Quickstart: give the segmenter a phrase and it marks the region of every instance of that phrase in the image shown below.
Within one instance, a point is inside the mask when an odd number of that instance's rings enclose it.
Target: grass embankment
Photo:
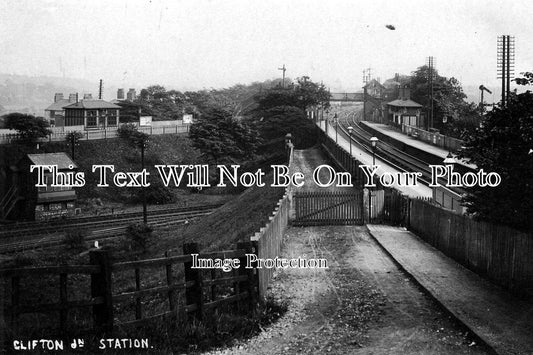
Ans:
[[[235,247],[236,243],[242,241],[249,241],[249,237],[256,232],[268,222],[268,218],[271,214],[280,198],[283,196],[284,189],[270,187],[268,182],[272,180],[272,175],[266,175],[265,180],[267,186],[249,188],[236,198],[228,202],[216,210],[211,214],[194,222],[183,232],[184,240],[192,242],[196,242],[200,244],[200,249],[205,251],[227,249]]]
[[[102,242],[103,247],[110,250],[115,261],[156,258],[164,256],[165,252],[169,252],[173,255],[182,254],[181,246],[185,242],[198,242],[203,250],[216,250],[233,249],[238,241],[244,241],[266,224],[277,202],[283,194],[284,189],[268,187],[268,182],[266,187],[248,189],[210,215],[194,221],[186,226],[166,228],[156,228],[148,240],[145,251],[130,249],[131,243],[127,236]],[[221,309],[209,314],[205,322],[184,323],[179,319],[175,322],[156,321],[148,323],[142,328],[137,329],[131,328],[118,329],[117,336],[132,338],[149,338],[151,343],[158,352],[194,352],[229,345],[237,338],[248,337],[258,333],[262,327],[278,318],[284,311],[284,305],[268,302],[253,314],[234,308]],[[68,249],[21,254],[17,259],[27,265],[37,265],[62,263],[75,264],[88,264],[86,245],[81,249]],[[57,276],[24,279],[22,286],[24,303],[53,303],[58,301]],[[73,275],[68,278],[68,300],[88,299],[90,295],[90,277],[80,275]],[[168,301],[166,293],[142,298],[143,316],[148,317],[168,310]],[[57,324],[57,314],[45,314],[27,315],[22,320],[22,328],[30,331],[32,327],[53,329]],[[166,274],[164,268],[148,268],[141,273],[142,289],[157,287],[166,284]],[[114,273],[113,278],[113,293],[121,293],[135,290],[135,279],[131,271]],[[132,320],[135,315],[135,300],[117,303],[114,307],[115,319],[121,321]],[[82,309],[69,311],[69,321],[74,322],[71,328],[91,326],[91,313]],[[229,286],[219,288],[217,298],[233,293]],[[183,273],[183,266],[178,266],[173,271],[176,280],[181,280]],[[178,296],[178,302],[183,302],[184,294]],[[18,339],[25,333],[17,333]],[[272,178],[267,176],[265,182]]]
[[[141,171],[141,150],[132,147],[122,140],[118,139],[86,141],[81,141],[75,152],[75,161],[80,171],[85,173],[86,184],[77,190],[79,199],[86,202],[86,208],[96,207],[102,202],[114,207],[118,203],[139,203],[139,188],[126,188],[116,187],[111,182],[109,187],[96,187],[99,177],[97,173],[92,172],[92,165],[113,165],[116,172]],[[185,188],[165,188],[162,184],[154,165],[161,164],[202,164],[199,152],[193,148],[189,138],[182,135],[156,135],[151,137],[145,152],[145,166],[150,174],[148,180],[152,186],[146,189],[149,201],[155,204],[186,201],[192,190]],[[71,155],[69,147],[63,142],[45,144],[44,151],[64,151]],[[195,196],[194,200],[201,200],[202,197]]]

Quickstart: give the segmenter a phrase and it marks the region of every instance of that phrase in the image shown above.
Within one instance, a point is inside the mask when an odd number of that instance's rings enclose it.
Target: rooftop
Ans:
[[[66,109],[120,109],[121,107],[112,103],[102,100],[82,100],[78,102],[64,107]]]
[[[411,100],[410,99],[406,100],[397,99],[388,103],[387,104],[387,105],[397,107],[403,107],[420,108],[423,106]]]
[[[44,110],[47,111],[56,111],[63,110],[64,107],[69,105],[73,103],[67,99],[62,99],[58,101],[53,103]]]
[[[57,165],[59,170],[65,169],[69,169],[69,165],[72,165],[73,168],[77,168],[77,166],[73,160],[64,152],[57,153],[30,154],[27,155],[31,162],[35,165]]]

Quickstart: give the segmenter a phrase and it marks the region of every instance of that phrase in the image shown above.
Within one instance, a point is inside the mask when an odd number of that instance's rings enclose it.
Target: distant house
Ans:
[[[109,127],[118,127],[119,119],[120,106],[103,100],[82,100],[64,107],[65,113],[65,126],[83,126],[84,129],[101,129]]]
[[[77,200],[76,191],[70,186],[52,187],[52,172],[45,172],[45,179],[46,187],[36,187],[38,175],[36,170],[30,172],[30,165],[56,165],[58,172],[76,172],[77,166],[73,160],[66,154],[62,152],[59,153],[27,154],[17,165],[12,167],[10,172],[11,178],[7,180],[12,184],[11,188],[15,193],[12,198],[13,202],[11,210],[4,214],[3,218],[7,218],[21,220],[44,220],[66,216],[75,214],[76,200]]]
[[[423,126],[423,123],[421,119],[421,113],[422,105],[415,102],[410,99],[410,91],[409,86],[405,85],[400,88],[400,94],[397,99],[387,103],[389,122],[390,124],[399,126],[404,125],[419,127]]]
[[[367,83],[364,87],[366,94],[374,98],[379,99],[383,99],[384,94],[386,88],[380,82],[375,79],[373,79]]]
[[[365,95],[364,108],[364,119],[375,122],[382,123],[384,117],[383,112],[385,111],[385,107],[383,101],[385,91],[385,87],[376,79],[372,79],[363,87]]]
[[[77,94],[70,94],[68,99],[64,99],[62,93],[56,93],[54,96],[54,103],[53,103],[45,109],[45,119],[48,120],[51,125],[60,126],[64,126],[64,120],[65,114],[64,107],[65,107],[78,101]]]

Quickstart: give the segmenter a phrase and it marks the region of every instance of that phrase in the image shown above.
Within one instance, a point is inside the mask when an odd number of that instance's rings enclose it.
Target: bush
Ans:
[[[36,263],[36,259],[35,255],[32,254],[27,252],[18,252],[12,260],[8,261],[6,265],[3,265],[3,267],[9,267],[16,268],[23,267],[32,266]]]
[[[149,240],[151,238],[153,230],[149,225],[140,222],[138,223],[130,224],[126,230],[126,236],[128,239],[130,245],[130,249],[145,251]]]
[[[64,238],[64,242],[67,248],[70,249],[80,250],[85,248],[85,240],[87,233],[85,230],[76,229],[74,230],[68,230],[65,235]]]

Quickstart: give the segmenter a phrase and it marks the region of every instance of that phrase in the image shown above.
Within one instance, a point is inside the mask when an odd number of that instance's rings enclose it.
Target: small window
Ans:
[[[97,127],[98,121],[97,112],[94,110],[88,110],[87,113],[87,127]]]

